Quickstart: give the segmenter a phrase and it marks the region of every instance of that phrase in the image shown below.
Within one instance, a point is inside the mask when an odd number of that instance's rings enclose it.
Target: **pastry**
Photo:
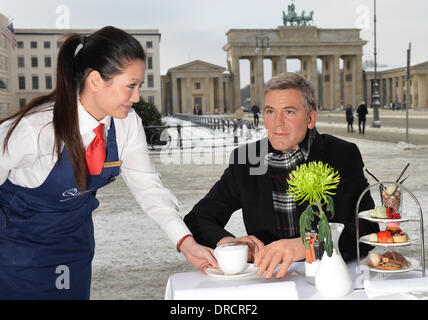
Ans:
[[[402,232],[398,233],[396,233],[392,235],[393,241],[395,243],[403,243],[408,241],[408,237],[406,233]]]
[[[370,209],[369,212],[370,217],[375,218],[383,219],[387,219],[388,218],[386,214],[386,207],[384,206],[376,206],[376,208],[374,209]]]
[[[380,264],[382,260],[381,261],[381,256],[379,254],[372,252],[370,252],[367,257],[367,265],[371,267],[375,267],[379,265]]]
[[[381,270],[399,270],[409,267],[409,263],[400,253],[393,251],[388,251],[381,255],[372,252],[371,251],[367,257],[367,265],[375,268]]]
[[[389,231],[382,231],[377,234],[377,238],[379,243],[392,243],[394,242],[391,234]]]
[[[368,241],[371,242],[377,243],[378,241],[377,233],[373,233],[369,235]]]
[[[388,231],[393,235],[397,233],[401,233],[402,231],[400,227],[400,223],[387,223],[386,226],[386,230]]]
[[[400,265],[402,267],[409,267],[409,263],[408,262],[404,257],[404,256],[399,253],[395,251],[390,251],[386,252],[381,256],[384,263],[392,263]]]
[[[382,270],[399,270],[403,268],[398,264],[391,262],[385,262],[376,266],[377,269]]]

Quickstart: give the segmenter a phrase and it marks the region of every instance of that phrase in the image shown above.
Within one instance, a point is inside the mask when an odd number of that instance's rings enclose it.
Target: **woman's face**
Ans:
[[[139,89],[144,80],[145,66],[143,60],[135,60],[126,64],[122,73],[115,75],[111,79],[106,81],[99,79],[99,83],[97,90],[91,91],[94,93],[93,98],[93,102],[90,107],[85,105],[86,110],[95,118],[99,121],[108,115],[114,118],[126,118],[133,104],[140,100],[140,96]]]

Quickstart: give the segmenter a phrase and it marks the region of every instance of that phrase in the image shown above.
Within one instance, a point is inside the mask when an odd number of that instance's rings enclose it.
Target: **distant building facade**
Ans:
[[[4,35],[0,35],[0,118],[4,117],[11,113],[13,109],[14,92],[13,83],[12,79],[11,54],[12,49],[8,41]],[[0,28],[4,28],[9,23],[7,18],[0,14]]]
[[[164,114],[181,113],[192,113],[196,105],[203,114],[211,114],[232,112],[230,80],[230,76],[224,67],[219,66],[200,60],[196,60],[191,62],[168,69],[167,75],[162,76],[162,102]]]
[[[360,29],[323,29],[312,26],[280,26],[275,29],[232,29],[227,32],[227,42],[223,49],[227,54],[227,64],[231,74],[233,91],[234,107],[239,107],[241,99],[240,68],[240,60],[245,59],[250,61],[250,82],[251,102],[263,106],[264,84],[268,79],[264,79],[264,59],[272,60],[272,75],[287,71],[287,59],[299,59],[301,63],[301,74],[314,84],[320,106],[324,109],[334,109],[347,104],[357,105],[363,97],[362,76],[362,49],[366,42],[360,38]],[[319,82],[318,73],[322,73]],[[344,75],[341,81],[341,71]]]
[[[70,33],[75,33],[86,35],[93,33],[96,29],[68,29],[64,30],[52,29],[15,29],[17,48],[13,50],[4,36],[0,36],[0,81],[6,84],[7,88],[3,90],[0,82],[0,117],[4,117],[17,111],[35,97],[52,91],[56,85],[56,71],[57,55],[65,34]],[[161,112],[161,85],[159,44],[161,35],[157,29],[130,29],[126,31],[135,37],[142,45],[146,53],[146,69],[144,82],[140,90],[140,94],[145,100],[154,104]],[[0,14],[0,26],[8,25],[7,19]]]
[[[407,69],[404,65],[403,67],[393,68],[378,68],[377,73],[377,79],[379,84],[380,106],[383,107],[391,107],[394,105],[392,104],[404,106],[406,102],[406,79]],[[410,66],[410,77],[409,86],[410,90],[409,101],[409,107],[412,108],[424,109],[428,108],[428,61]],[[374,75],[374,71],[371,69],[364,71],[363,81],[364,91],[364,99],[369,106],[371,104],[372,90]]]

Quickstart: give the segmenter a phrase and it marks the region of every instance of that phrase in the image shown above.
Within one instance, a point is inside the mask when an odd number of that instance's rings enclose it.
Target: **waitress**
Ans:
[[[87,37],[76,34],[69,35],[60,49],[58,56],[56,89],[47,95],[37,97],[17,113],[0,121],[0,141],[4,141],[0,152],[0,299],[90,299],[91,267],[95,246],[92,213],[99,205],[94,192],[113,181],[121,173],[126,184],[142,208],[161,226],[178,250],[182,252],[190,263],[203,270],[209,265],[217,266],[211,250],[196,243],[179,213],[177,200],[171,192],[164,187],[150,160],[142,121],[132,108],[133,103],[140,101],[139,88],[144,79],[145,65],[145,54],[139,42],[125,31],[112,27],[105,27]]]

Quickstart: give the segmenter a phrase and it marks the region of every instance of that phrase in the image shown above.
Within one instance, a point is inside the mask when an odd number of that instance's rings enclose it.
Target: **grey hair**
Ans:
[[[305,78],[299,74],[295,73],[288,72],[284,72],[276,75],[269,80],[266,84],[264,92],[265,96],[269,91],[276,90],[295,89],[301,91],[305,105],[308,111],[317,110],[317,100],[315,94],[315,90],[313,84]]]

